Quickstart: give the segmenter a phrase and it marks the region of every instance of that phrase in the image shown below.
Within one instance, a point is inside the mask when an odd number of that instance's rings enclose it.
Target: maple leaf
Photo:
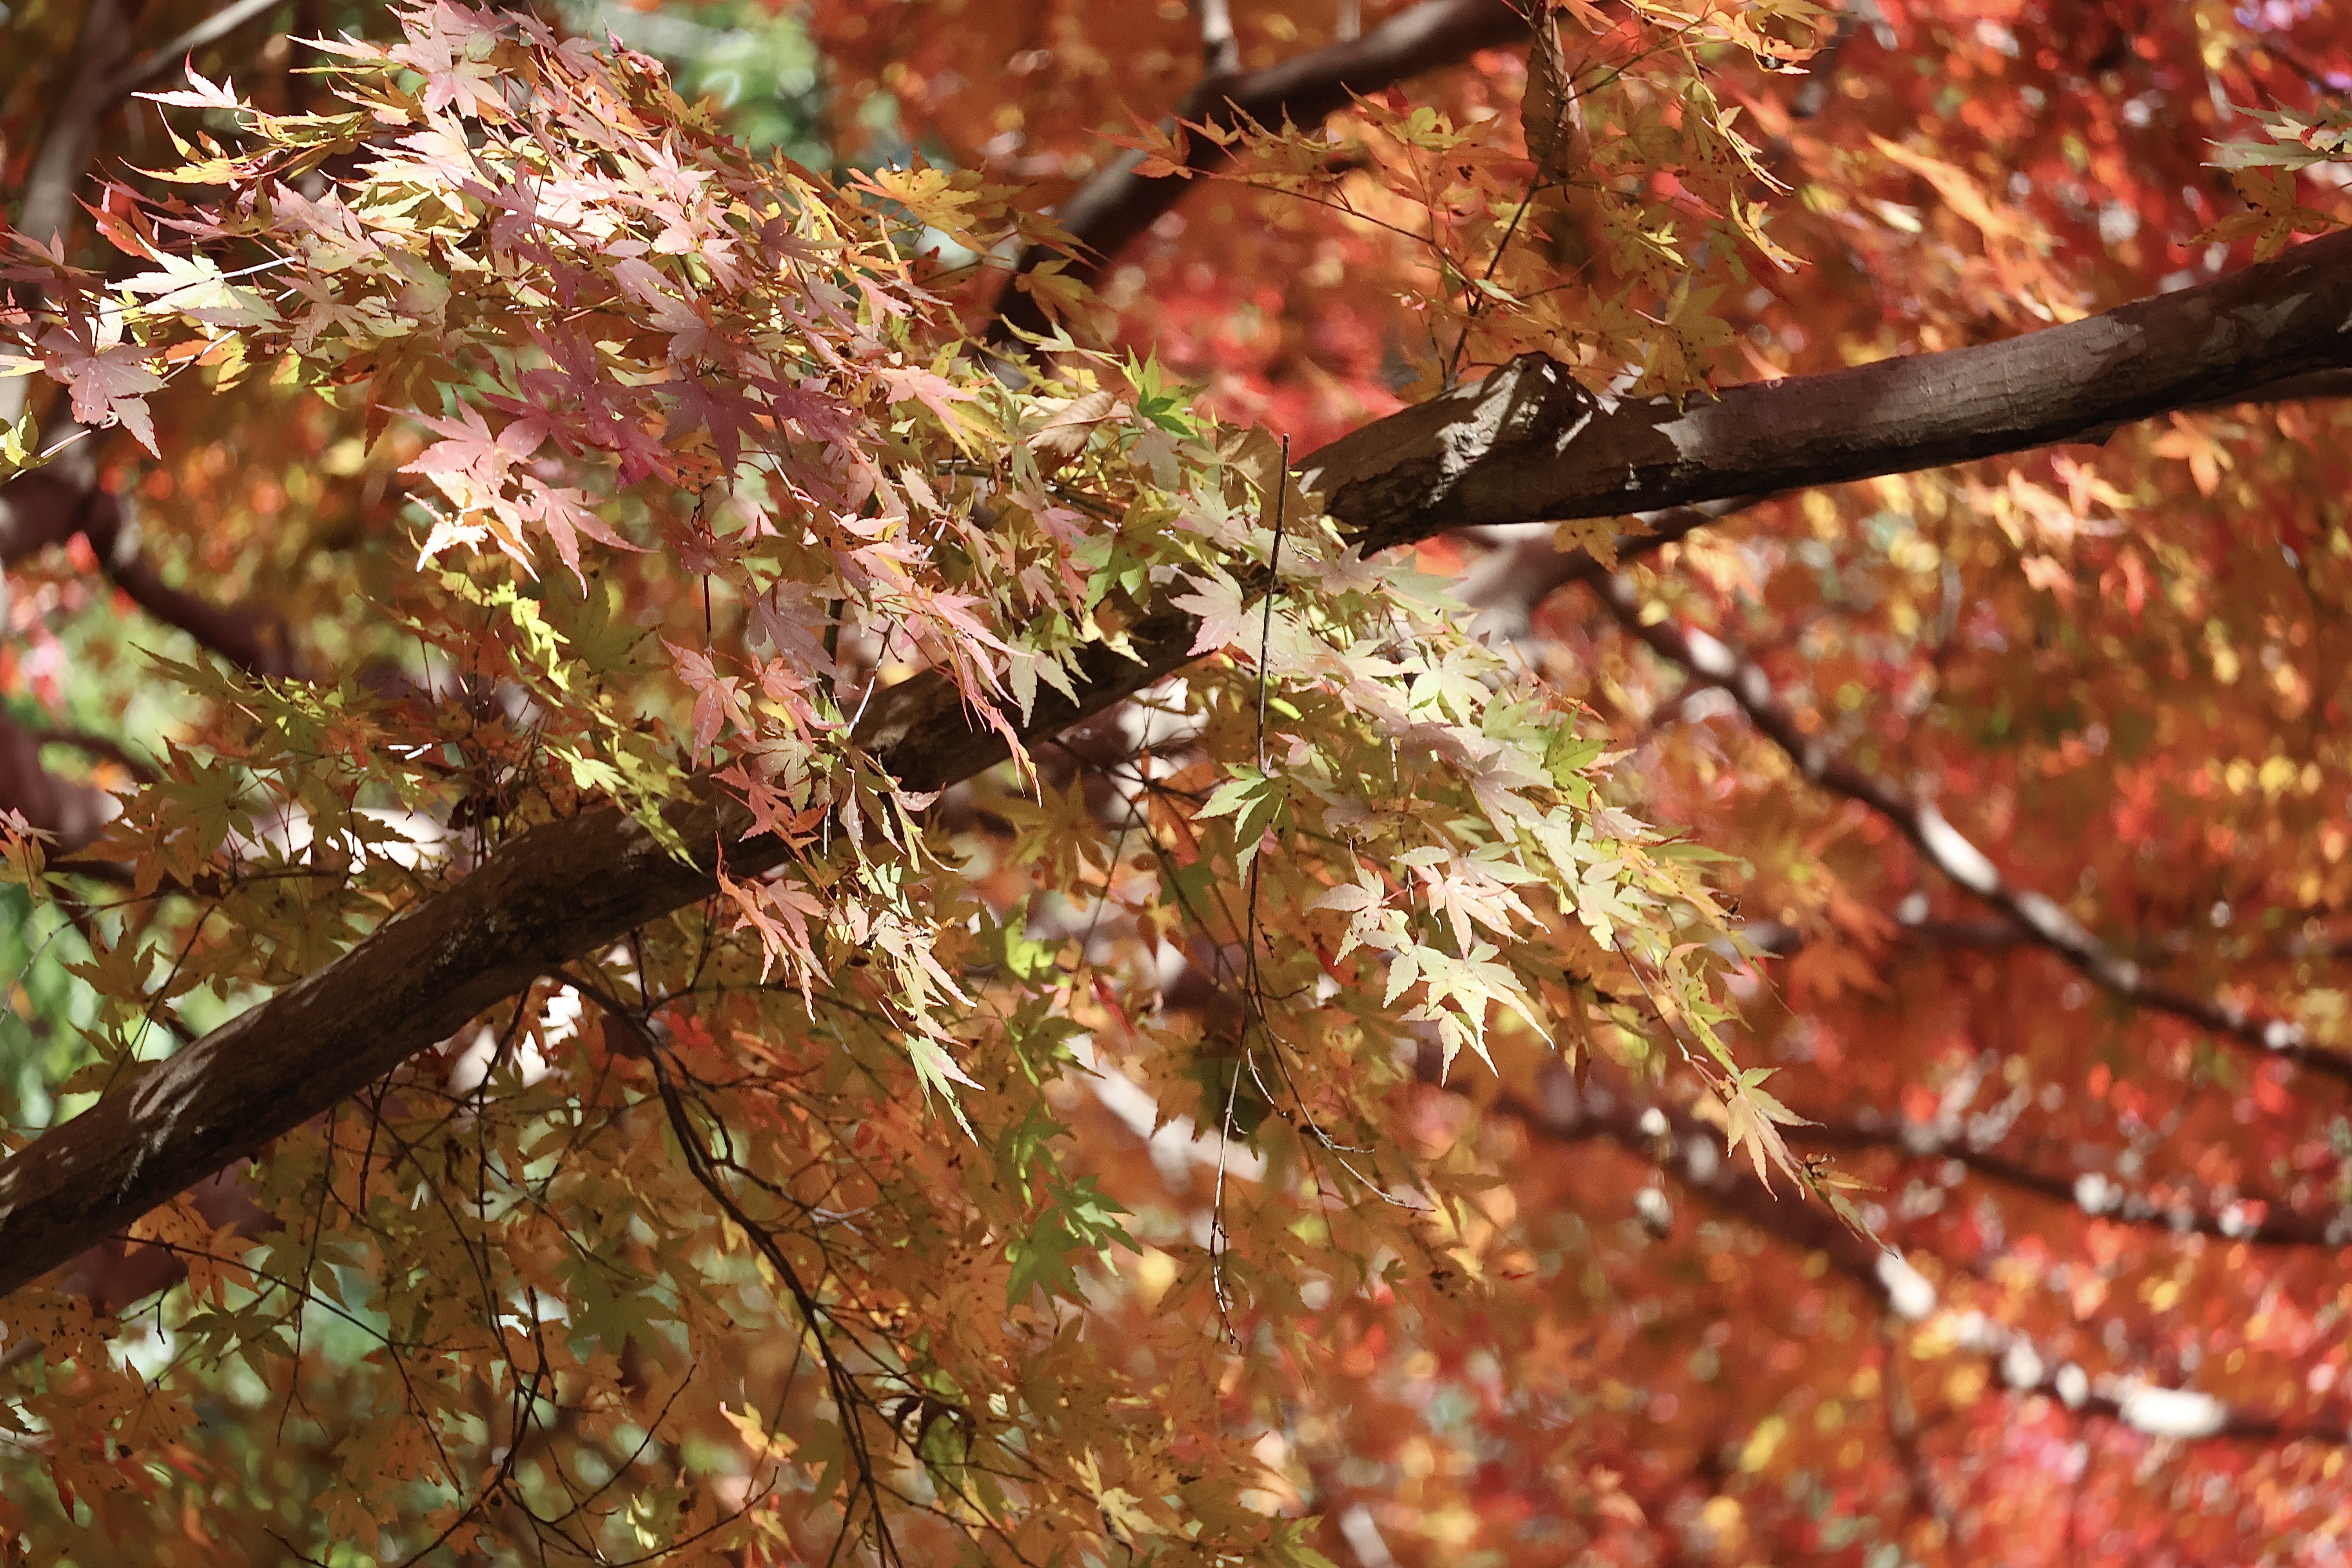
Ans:
[[[1061,8],[1043,47],[1021,8],[814,3],[711,46],[806,61],[823,127],[796,155],[751,156],[647,54],[563,38],[527,12],[404,4],[247,109],[196,77],[155,178],[100,185],[54,237],[13,237],[0,367],[50,369],[95,424],[146,417],[161,463],[111,442],[64,447],[145,505],[137,536],[59,462],[0,498],[25,540],[88,539],[9,563],[17,615],[1,735],[15,944],[0,1052],[45,1132],[6,1134],[0,1270],[66,1268],[7,1298],[0,1534],[40,1554],[215,1562],[186,1517],[252,1534],[202,1478],[269,1466],[292,1553],[495,1554],[553,1530],[583,1556],[824,1551],[1099,1557],[1209,1549],[1237,1564],[1686,1555],[1972,1544],[2027,1561],[2063,1533],[2098,1561],[2180,1534],[2166,1500],[2231,1482],[2198,1542],[2230,1560],[2330,1535],[2328,1391],[2329,1093],[2352,1009],[2324,973],[2348,896],[2329,605],[2344,597],[2327,400],[2203,407],[2339,356],[2326,159],[2346,142],[2327,13],[2286,3],[2143,18],[2118,78],[2106,21],[1983,4],[1844,25],[1806,3],[1375,6],[1355,37],[1255,10],[1197,102],[1171,101],[1150,0]],[[1748,1058],[1801,1062],[1790,1097],[1902,1194],[1847,1203]],[[1628,1496],[1640,1448],[1700,1445],[1738,1471],[1697,1513]],[[1937,1455],[1977,1466],[1921,1533],[1886,1405],[1933,1409]],[[2084,1490],[2092,1530],[2032,1503],[2074,1439],[2126,1451],[2144,1487]],[[415,572],[367,542],[403,464],[442,549],[481,557]],[[187,1270],[124,1320],[111,1250],[68,1254],[136,1221]],[[122,664],[83,621],[166,620],[217,658]],[[230,1128],[236,1218],[165,1193]],[[1406,1480],[1314,1511],[1294,1485],[1370,1457]],[[1192,122],[1115,161],[1087,142],[1120,104]],[[104,870],[132,899],[92,921],[39,901]],[[54,107],[20,93],[0,129],[31,163]],[[40,399],[0,439],[10,466],[52,454]],[[2201,1355],[2198,1390],[2155,1387],[2146,1344]],[[2068,1317],[2105,1321],[2098,1373],[2070,1362]],[[281,1434],[252,1390],[324,1389]],[[1555,1417],[1580,1403],[1612,1415],[1563,1450]],[[83,267],[83,211],[130,267]],[[1420,1399],[1429,1378],[1542,1397]],[[44,356],[49,331],[79,337],[82,385]],[[73,812],[110,793],[122,814],[84,843]],[[940,147],[961,171],[880,163],[898,146]],[[1706,498],[1781,492],[1719,529]],[[2144,429],[2150,384],[2200,406]],[[1905,1226],[1916,1270],[1863,1233]],[[96,158],[142,154],[104,117]],[[1644,507],[1650,533],[1576,514]]]
[[[93,426],[120,425],[152,454],[161,457],[145,395],[164,386],[164,379],[150,369],[151,354],[138,344],[121,342],[119,319],[109,319],[115,322],[110,331],[103,320],[93,332],[52,327],[39,339],[47,373],[70,389],[74,418]]]
[[[1201,619],[1191,650],[1194,654],[1255,646],[1254,623],[1258,617],[1244,601],[1240,585],[1229,577],[1220,574],[1203,578],[1196,575],[1187,578],[1194,592],[1171,597],[1170,604]]]
[[[123,279],[117,286],[131,292],[155,296],[148,309],[171,310],[215,328],[253,328],[275,326],[278,316],[267,296],[255,289],[232,286],[211,258],[201,256],[184,258],[155,250],[150,256],[158,264],[157,270]]]
[[[1041,473],[1050,473],[1070,461],[1084,449],[1096,430],[1112,419],[1117,405],[1117,395],[1109,389],[1098,389],[1071,400],[1066,406],[1049,411],[1049,416],[1025,439],[1028,449],[1038,458]]]
[[[1748,1068],[1722,1089],[1721,1110],[1727,1154],[1735,1158],[1745,1146],[1759,1183],[1769,1190],[1771,1169],[1793,1173],[1799,1168],[1778,1129],[1780,1124],[1808,1124],[1759,1086],[1772,1068]]]
[[[632,543],[605,522],[584,492],[575,488],[550,486],[534,476],[524,476],[517,506],[522,519],[545,528],[562,563],[579,576],[581,565],[578,538],[583,535],[609,547],[625,551],[643,551],[646,547]]]
[[[430,9],[420,13],[421,26],[409,28],[404,41],[384,51],[385,58],[413,68],[425,77],[422,106],[427,115],[453,108],[459,115],[470,118],[499,115],[503,108],[504,86],[492,57],[512,20],[493,7],[476,8],[448,0],[436,0]]]
[[[708,752],[722,728],[731,722],[749,732],[754,726],[740,679],[717,674],[710,654],[666,643],[680,679],[696,696],[693,710],[693,749],[698,752]]]
[[[161,92],[140,91],[135,96],[163,105],[237,111],[244,111],[247,107],[233,89],[226,75],[219,83],[213,82],[194,69],[192,64],[183,63],[182,73],[189,84],[188,88]]]
[[[887,389],[890,401],[895,403],[911,401],[919,402],[951,431],[962,428],[956,413],[957,405],[971,401],[972,394],[931,371],[914,366],[877,365],[873,372]]]

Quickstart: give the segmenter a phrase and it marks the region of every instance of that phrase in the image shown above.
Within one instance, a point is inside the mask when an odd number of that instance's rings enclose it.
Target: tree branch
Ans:
[[[2020,945],[2025,941],[2008,921],[1997,919],[1958,920],[1936,918],[1924,912],[1926,900],[1918,898],[1919,911],[1900,905],[1890,919],[1895,937],[1923,946],[1948,949],[2006,949]],[[1808,943],[1807,934],[1794,926],[1775,921],[1750,921],[1741,928],[1740,936],[1760,952],[1775,958],[1791,958]]]
[[[192,53],[224,37],[248,22],[289,4],[290,0],[233,0],[232,4],[142,56],[124,69],[113,81],[117,100],[179,70]]]
[[[74,77],[60,97],[26,178],[15,226],[26,237],[45,244],[62,237],[73,215],[73,195],[94,155],[99,125],[131,92],[180,68],[190,53],[226,36],[236,27],[284,4],[288,0],[237,0],[158,47],[130,59],[135,9],[127,11],[120,0],[90,0],[76,41]],[[16,388],[15,409],[21,410],[23,389]]]
[[[1952,826],[1933,803],[1910,796],[1889,782],[1864,773],[1801,729],[1793,713],[1778,701],[1765,671],[1707,632],[1680,629],[1666,620],[1646,625],[1631,583],[1614,577],[1600,584],[1602,601],[1626,629],[1695,679],[1725,690],[1755,727],[1776,743],[1808,780],[1864,805],[1888,820],[1942,873],[2008,921],[2022,937],[2059,954],[2086,977],[2127,1003],[2174,1016],[2231,1040],[2352,1084],[2352,1058],[2322,1046],[2300,1024],[2262,1017],[2238,1004],[2180,991],[2150,978],[2138,963],[2115,952],[2045,894],[2009,883],[1984,853]]]
[[[2025,1333],[1976,1311],[1960,1312],[1943,1305],[1934,1285],[1894,1251],[1880,1251],[1834,1220],[1822,1206],[1780,1200],[1748,1168],[1726,1157],[1718,1133],[1676,1107],[1640,1105],[1608,1092],[1580,1091],[1565,1065],[1544,1070],[1538,1101],[1506,1094],[1494,1109],[1520,1119],[1533,1134],[1561,1142],[1604,1137],[1664,1171],[1714,1206],[1804,1252],[1821,1251],[1841,1273],[1863,1285],[1891,1315],[1915,1324],[1938,1320],[1957,1349],[1986,1357],[2013,1393],[2046,1394],[2075,1413],[2111,1419],[2148,1436],[2187,1439],[2221,1438],[2275,1444],[2304,1439],[2339,1447],[2352,1442],[2341,1420],[2291,1420],[2231,1405],[2200,1392],[2156,1386],[2131,1376],[2092,1376],[2077,1365],[2043,1353]]]
[[[15,225],[19,233],[44,244],[62,241],[74,213],[73,195],[96,152],[99,128],[105,117],[135,89],[180,68],[189,53],[219,38],[287,0],[238,0],[155,49],[129,61],[136,8],[127,9],[121,0],[89,0],[76,40],[74,75],[59,98],[25,181]],[[26,379],[0,379],[0,424],[13,424],[22,413],[30,389]],[[35,285],[18,284],[13,292],[19,305],[29,307]]]
[[[40,766],[39,754],[44,738],[0,718],[0,810],[16,810],[33,826],[51,834],[57,852],[67,853],[90,843],[119,810],[116,800],[106,791],[60,776]]]
[[[707,783],[697,799],[668,813],[670,824],[697,857],[692,866],[672,858],[643,826],[612,807],[532,828],[504,843],[462,882],[385,923],[352,950],[141,1075],[0,1164],[0,1297],[70,1258],[188,1186],[321,1112],[547,971],[611,945],[632,929],[715,894],[719,860],[738,879],[772,868],[786,858],[776,839],[751,836],[748,811]],[[1003,738],[970,721],[951,685],[924,675],[881,692],[856,732],[860,743],[909,788],[928,791],[971,775],[1009,755]],[[1186,663],[1196,622],[1175,613],[1139,622],[1129,634],[1139,665],[1097,647],[1084,657],[1085,704],[1041,691],[1027,734],[1042,740]]]
[[[134,755],[120,742],[109,737],[80,730],[66,728],[37,728],[26,731],[37,745],[65,745],[113,763],[121,767],[142,784],[152,784],[159,775],[151,763]]]
[[[1941,1135],[1931,1126],[1909,1121],[1891,1130],[1843,1121],[1817,1121],[1801,1129],[1800,1141],[1808,1146],[1847,1151],[1885,1150],[1916,1161],[1952,1160],[1988,1180],[2118,1223],[2273,1247],[2319,1247],[2334,1251],[2352,1243],[2352,1207],[2324,1215],[2298,1214],[2264,1202],[2259,1219],[2244,1203],[2231,1203],[2218,1209],[2185,1204],[2161,1205],[2125,1190],[2095,1172],[2074,1175],[2042,1170],[2006,1155],[1976,1147],[1964,1138]]]
[[[124,89],[119,85],[119,67],[131,51],[130,29],[132,19],[119,0],[93,0],[85,11],[75,46],[76,69],[59,99],[26,179],[15,227],[27,237],[44,245],[62,237],[73,212],[72,195],[94,154],[99,124],[121,98]]]
[[[1535,610],[1554,593],[1571,583],[1598,581],[1611,571],[1584,548],[1559,549],[1548,531],[1504,543],[1477,561],[1464,575],[1455,592],[1477,615],[1473,629],[1516,642],[1528,635]],[[1641,531],[1626,531],[1615,551],[1621,563],[1648,555],[1705,526],[1760,503],[1766,497],[1736,497],[1632,515],[1630,521]]]
[[[1422,72],[1458,62],[1476,51],[1525,38],[1528,21],[1501,0],[1425,0],[1362,37],[1339,41],[1252,73],[1217,68],[1218,61],[1236,57],[1223,0],[1202,11],[1203,41],[1213,67],[1176,111],[1178,121],[1231,129],[1245,123],[1312,125],[1348,104],[1351,94],[1376,91]],[[1144,154],[1125,151],[1063,203],[1055,217],[1077,245],[1066,275],[1087,282],[1097,279],[1112,258],[1183,198],[1192,183],[1186,175],[1147,176],[1138,173]],[[1042,332],[1048,323],[1035,300],[1009,282],[991,337],[1007,342],[1014,331]],[[1229,151],[1205,136],[1189,138],[1186,165],[1191,174],[1205,173],[1229,161]],[[1055,247],[1030,247],[1014,265],[1015,278],[1064,253]],[[1220,48],[1215,23],[1223,17],[1224,47]]]
[[[2168,412],[2262,399],[2308,374],[2352,367],[2352,231],[2298,246],[2277,258],[2204,284],[2003,342],[1671,398],[1614,399],[1582,389],[1559,364],[1542,355],[1521,356],[1482,381],[1364,426],[1305,460],[1301,478],[1370,551],[1461,527],[1614,516],[1917,470],[2064,442],[2098,438],[2123,424]]]
[[[287,676],[299,671],[283,621],[268,612],[218,604],[170,585],[139,547],[139,530],[120,499],[97,487],[92,466],[79,450],[53,463],[0,485],[0,567],[5,567],[79,533],[86,536],[101,567],[114,585],[157,619],[189,632],[200,644],[257,676]]]
[[[18,476],[0,487],[0,569],[11,567],[54,543],[62,543],[79,531],[91,490],[90,484],[67,462],[59,461]]]
[[[88,491],[79,524],[109,577],[126,595],[157,619],[189,632],[201,646],[224,657],[249,673],[263,677],[300,674],[288,629],[280,618],[266,610],[222,605],[167,584],[159,571],[139,548],[138,529],[117,497],[95,489]]]
[[[1301,474],[1366,550],[1411,542],[1456,526],[1589,517],[1724,500],[2010,452],[2225,396],[2252,396],[2287,377],[2352,363],[2352,232],[2321,238],[2231,277],[2008,342],[1740,387],[1680,409],[1661,399],[1606,402],[1578,388],[1548,359],[1523,359],[1476,385],[1375,423],[1304,461]],[[383,926],[355,948],[0,1164],[0,1293],[16,1289],[447,1035],[529,975],[606,946],[631,927],[711,894],[710,859],[683,868],[614,810],[536,827],[507,843],[467,879]],[[2156,987],[2040,896],[2009,890],[1949,826],[1889,792],[1883,798],[1927,850],[2032,934],[2137,1000],[2343,1077],[2352,1072],[2293,1026]],[[861,742],[911,789],[939,789],[1003,759],[1005,742],[972,721],[945,680],[921,676],[884,692],[859,728]],[[1039,742],[1187,663],[1197,621],[1164,606],[1132,630],[1133,663],[1097,647],[1084,656],[1075,700],[1044,695],[1024,739]],[[746,814],[708,794],[676,817],[687,843],[723,852],[737,875],[772,866],[781,852],[746,837]]]

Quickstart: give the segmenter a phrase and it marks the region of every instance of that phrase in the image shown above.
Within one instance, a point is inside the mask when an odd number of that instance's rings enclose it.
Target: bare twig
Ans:
[[[2150,977],[2137,963],[2114,951],[2047,895],[2010,883],[1982,851],[1950,825],[1932,801],[1914,797],[1887,781],[1864,773],[1799,726],[1795,714],[1780,702],[1764,670],[1710,634],[1664,620],[1644,624],[1638,596],[1629,581],[1614,576],[1597,585],[1610,611],[1628,631],[1696,679],[1727,691],[1756,728],[1779,745],[1807,780],[1875,810],[1907,837],[1931,865],[2008,921],[2023,937],[2057,953],[2090,980],[2128,1003],[2179,1017],[2234,1041],[2347,1082],[2352,1082],[2352,1058],[2322,1046],[2300,1024],[2260,1016],[2238,1003],[2179,991]]]
[[[2097,1375],[2042,1350],[2023,1332],[1982,1314],[1947,1308],[1934,1284],[1895,1252],[1879,1250],[1832,1218],[1822,1205],[1785,1201],[1769,1192],[1748,1168],[1726,1157],[1719,1133],[1680,1109],[1601,1089],[1579,1089],[1570,1068],[1559,1065],[1545,1070],[1538,1100],[1506,1094],[1495,1107],[1548,1140],[1569,1142],[1605,1138],[1670,1175],[1704,1203],[1804,1252],[1821,1251],[1836,1270],[1863,1286],[1892,1318],[1913,1324],[1935,1321],[1958,1351],[1983,1356],[2014,1394],[2049,1395],[2077,1414],[2114,1420],[2144,1434],[2190,1440],[2226,1439],[2269,1444],[2307,1440],[2338,1447],[2352,1442],[2343,1420],[2292,1420],[2231,1405],[2203,1393],[2159,1386],[2128,1375]]]
[[[1208,0],[1201,8],[1204,47],[1211,55],[1210,71],[1177,110],[1176,121],[1229,128],[1247,123],[1313,125],[1349,102],[1351,94],[1377,90],[1427,70],[1456,63],[1476,51],[1525,38],[1528,23],[1501,0],[1424,0],[1363,36],[1344,39],[1260,70],[1244,73],[1215,66],[1218,49],[1210,13],[1225,11],[1224,0]],[[1066,274],[1090,282],[1137,237],[1181,201],[1192,183],[1181,175],[1147,176],[1138,173],[1145,156],[1130,150],[1117,157],[1063,204],[1055,216],[1075,243]],[[1034,298],[1009,283],[991,335],[999,343],[1011,342],[1017,332],[1043,332],[1047,320]],[[1186,169],[1196,174],[1227,162],[1228,151],[1209,138],[1194,136],[1187,144]],[[1055,247],[1036,247],[1024,253],[1013,267],[1015,278],[1064,253]]]
[[[291,0],[233,0],[231,4],[163,44],[143,54],[113,79],[117,100],[183,68],[189,54],[222,38],[250,21],[289,4]]]

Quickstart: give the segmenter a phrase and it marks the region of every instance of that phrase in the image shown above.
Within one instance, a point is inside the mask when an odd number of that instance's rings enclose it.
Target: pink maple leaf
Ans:
[[[950,405],[970,400],[972,395],[934,373],[919,367],[877,367],[877,376],[889,389],[890,402],[919,401],[952,430],[957,427]]]
[[[234,91],[226,77],[217,85],[203,77],[191,64],[184,65],[184,73],[191,85],[189,89],[163,92],[142,92],[134,95],[160,104],[184,107],[239,110],[247,107]]]
[[[424,107],[428,115],[454,105],[460,115],[498,117],[502,108],[503,85],[500,73],[492,61],[493,49],[513,19],[492,8],[478,9],[441,0],[428,10],[413,11],[404,21],[409,40],[384,52],[387,58],[411,67],[426,77]]]
[[[1191,579],[1198,592],[1173,598],[1170,603],[1201,617],[1202,625],[1190,652],[1196,653],[1213,652],[1238,644],[1254,649],[1258,627],[1252,624],[1262,616],[1253,616],[1244,602],[1239,585],[1221,575],[1208,580]]]
[[[617,534],[589,504],[585,492],[571,487],[550,487],[534,478],[526,477],[520,509],[525,520],[536,521],[546,531],[563,563],[579,575],[580,552],[577,536],[583,534],[611,547],[636,552],[644,550]]]
[[[120,424],[153,455],[161,457],[144,395],[165,385],[164,379],[147,368],[148,353],[138,344],[116,342],[102,345],[79,332],[61,328],[49,331],[40,342],[48,375],[70,388],[74,418],[95,427]]]
[[[664,640],[664,645],[672,656],[679,680],[697,695],[693,711],[694,750],[707,752],[730,720],[747,735],[757,727],[740,679],[717,673],[711,655]]]

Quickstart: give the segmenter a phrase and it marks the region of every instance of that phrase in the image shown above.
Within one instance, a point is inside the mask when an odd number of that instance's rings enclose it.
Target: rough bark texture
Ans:
[[[2000,342],[1729,388],[1718,395],[1611,401],[1581,389],[1551,360],[1525,356],[1480,382],[1369,426],[1326,447],[1302,465],[1306,481],[1374,550],[1458,527],[1616,515],[1908,471],[2105,434],[2121,424],[2182,408],[2265,395],[2288,379],[2352,364],[2352,233],[2339,233],[2212,282]]]
[[[749,813],[715,790],[669,817],[696,863],[675,860],[639,823],[611,808],[531,828],[508,842],[457,886],[385,924],[351,952],[138,1077],[0,1166],[0,1297],[37,1278],[173,1196],[331,1107],[557,967],[609,946],[633,928],[715,894],[714,849],[737,878],[769,869],[784,858],[777,840],[749,836]],[[935,789],[977,773],[1010,754],[1003,735],[969,721],[950,685],[926,674],[880,693],[860,727],[860,741],[912,789]],[[1186,662],[1198,620],[1169,611],[1129,628],[1140,664],[1097,648],[1086,657],[1082,703],[1042,690],[1027,733],[1040,739],[1079,721]]]
[[[1381,421],[1306,460],[1301,473],[1369,549],[1402,543],[1464,525],[1614,515],[1936,466],[2081,437],[2122,421],[2264,391],[2284,379],[2352,363],[2352,235],[2336,235],[2225,279],[2008,342],[1730,390],[1720,398],[1602,404],[1543,360],[1521,361],[1478,385]],[[633,926],[710,895],[708,864],[680,865],[619,813],[606,811],[533,829],[505,845],[468,879],[383,927],[341,959],[216,1031],[0,1164],[0,1294],[58,1267],[152,1206],[314,1115],[557,965],[603,949]],[[943,682],[924,677],[883,694],[859,730],[866,746],[913,789],[931,789],[970,775],[1007,754],[1004,741],[970,720]],[[1160,610],[1130,631],[1140,663],[1101,651],[1088,657],[1081,702],[1045,697],[1025,734],[1039,740],[1118,700],[1184,663],[1196,624],[1181,612]],[[721,846],[738,875],[772,863],[734,805],[708,797],[675,819],[689,846]]]

